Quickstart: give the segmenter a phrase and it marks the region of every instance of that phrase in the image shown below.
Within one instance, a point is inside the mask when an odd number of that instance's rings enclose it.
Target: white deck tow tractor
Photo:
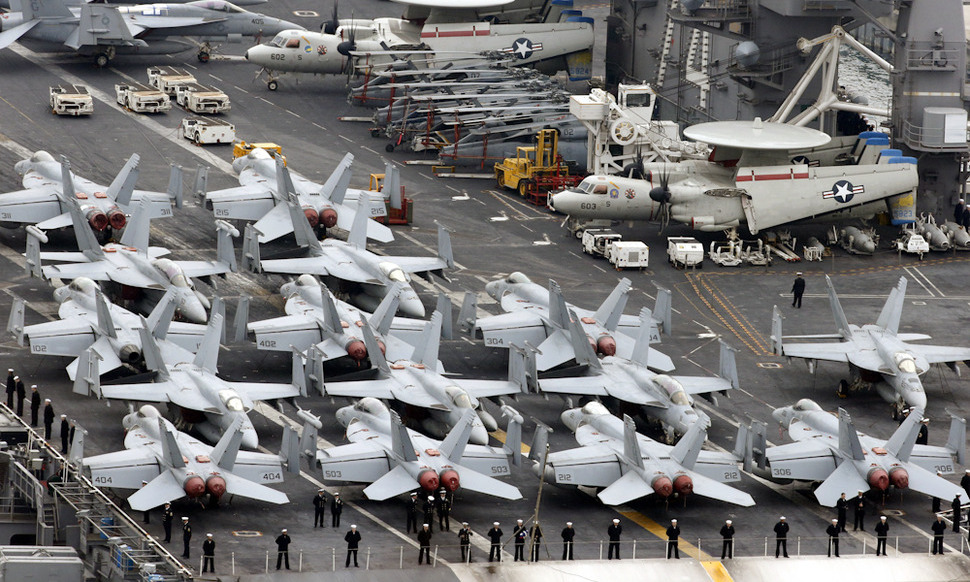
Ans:
[[[92,97],[85,86],[69,84],[69,85],[50,86],[50,106],[53,113],[59,115],[79,116],[92,114],[94,109]]]
[[[179,131],[182,136],[199,145],[210,144],[231,144],[235,138],[235,129],[233,124],[222,119],[193,117],[186,117],[180,124]]]
[[[606,256],[607,248],[611,242],[622,241],[622,235],[610,229],[601,229],[588,229],[584,231],[582,238],[582,244],[583,252],[590,255],[604,257]]]
[[[152,87],[136,83],[115,84],[117,103],[136,113],[155,113],[168,111],[172,108],[170,98],[164,93]]]
[[[170,96],[174,96],[178,86],[197,82],[195,77],[186,70],[170,66],[156,66],[147,68],[148,81],[150,85]]]

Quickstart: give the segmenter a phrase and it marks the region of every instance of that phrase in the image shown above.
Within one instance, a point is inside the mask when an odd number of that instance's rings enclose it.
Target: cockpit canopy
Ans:
[[[144,405],[138,409],[137,414],[138,418],[158,418],[160,415],[158,410],[154,406],[148,405]]]
[[[246,412],[241,398],[234,390],[228,389],[218,391],[218,396],[228,410],[232,412]]]
[[[792,408],[796,411],[822,411],[821,407],[817,403],[810,399],[805,398],[798,401],[796,403]]]
[[[901,372],[914,374],[919,373],[913,356],[906,352],[896,352],[894,355],[894,360],[897,367]]]
[[[383,274],[388,277],[391,281],[405,283],[409,283],[409,279],[407,275],[400,267],[393,263],[389,262],[380,262],[379,267]]]
[[[601,403],[597,401],[591,401],[582,406],[582,412],[587,415],[594,416],[607,415],[609,413],[605,406]]]
[[[175,263],[171,260],[166,258],[160,258],[153,261],[153,265],[167,277],[172,285],[176,287],[185,288],[192,287],[188,279],[184,274],[180,266]]]
[[[51,154],[43,150],[38,150],[31,156],[30,160],[35,163],[42,162],[55,162],[55,160]]]
[[[215,11],[229,13],[244,13],[244,10],[233,4],[224,0],[195,0],[186,4],[188,5]]]
[[[512,284],[524,284],[533,282],[526,275],[517,271],[510,274],[506,279],[507,283]]]
[[[609,184],[600,178],[591,177],[583,180],[576,188],[576,190],[589,194],[604,195],[608,194],[609,188]]]
[[[314,287],[318,285],[317,280],[311,275],[307,274],[303,274],[298,277],[296,281],[296,285],[303,287]]]
[[[445,392],[451,400],[454,405],[459,408],[472,408],[473,406],[470,398],[466,391],[458,386],[455,385],[445,386]]]
[[[356,402],[353,406],[355,410],[371,414],[377,416],[381,416],[386,413],[387,409],[378,399],[370,397],[365,397]]]
[[[85,277],[78,277],[71,281],[68,286],[73,291],[87,295],[94,295],[98,286],[92,279]]]
[[[692,403],[681,383],[670,376],[664,375],[659,375],[654,378],[654,382],[664,389],[669,396],[671,402],[676,405],[688,406]]]

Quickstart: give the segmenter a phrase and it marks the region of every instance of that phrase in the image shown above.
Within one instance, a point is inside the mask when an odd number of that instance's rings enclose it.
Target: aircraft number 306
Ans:
[[[791,476],[791,469],[785,468],[772,468],[772,476]]]
[[[935,470],[945,474],[951,473],[953,472],[953,468],[951,464],[942,464],[944,465],[939,465],[935,467]]]

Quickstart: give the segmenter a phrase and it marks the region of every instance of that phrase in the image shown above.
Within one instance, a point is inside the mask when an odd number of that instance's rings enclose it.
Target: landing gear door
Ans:
[[[747,192],[741,191],[740,198],[741,205],[744,213],[749,231],[753,234],[757,234],[760,229],[757,220],[753,203],[751,198]]]

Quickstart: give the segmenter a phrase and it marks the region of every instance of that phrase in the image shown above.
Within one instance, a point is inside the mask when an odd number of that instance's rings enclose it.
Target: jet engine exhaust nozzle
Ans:
[[[596,351],[605,356],[614,356],[616,353],[616,342],[614,338],[608,335],[603,335],[596,341]]]
[[[909,475],[907,470],[901,467],[897,467],[890,470],[889,477],[892,485],[899,489],[907,489],[909,486]]]
[[[222,498],[226,491],[226,483],[223,477],[215,475],[208,477],[206,484],[206,489],[209,494],[216,499]]]
[[[682,495],[690,495],[693,491],[693,483],[691,478],[687,475],[680,475],[674,479],[673,486],[675,491]]]
[[[453,469],[446,469],[440,473],[440,484],[449,491],[454,492],[460,487],[460,479],[458,473]]]
[[[109,225],[109,220],[106,214],[98,208],[92,208],[86,212],[85,217],[91,226],[91,227],[98,231],[102,231]]]
[[[350,357],[357,362],[363,361],[367,356],[367,350],[363,341],[359,340],[352,340],[347,344],[345,349]]]
[[[665,476],[661,476],[656,478],[651,485],[656,494],[664,498],[669,497],[673,491],[673,486],[671,480]]]
[[[183,484],[183,489],[188,497],[192,499],[197,498],[204,494],[206,490],[206,484],[200,476],[194,475],[186,479]]]
[[[108,222],[113,230],[121,230],[127,225],[127,216],[119,208],[112,208],[107,212]]]
[[[317,227],[319,222],[319,216],[318,212],[314,209],[310,208],[304,208],[304,213],[307,220],[311,228]]]
[[[327,228],[333,228],[337,223],[337,213],[335,209],[329,207],[320,210],[318,213],[319,224],[321,224]]]
[[[439,486],[439,477],[433,470],[428,469],[423,471],[419,474],[418,481],[423,490],[430,492],[436,492]]]
[[[877,468],[870,471],[867,477],[867,483],[873,488],[882,491],[888,490],[890,480],[886,471],[881,468]],[[908,473],[907,475],[907,483],[908,481]]]

